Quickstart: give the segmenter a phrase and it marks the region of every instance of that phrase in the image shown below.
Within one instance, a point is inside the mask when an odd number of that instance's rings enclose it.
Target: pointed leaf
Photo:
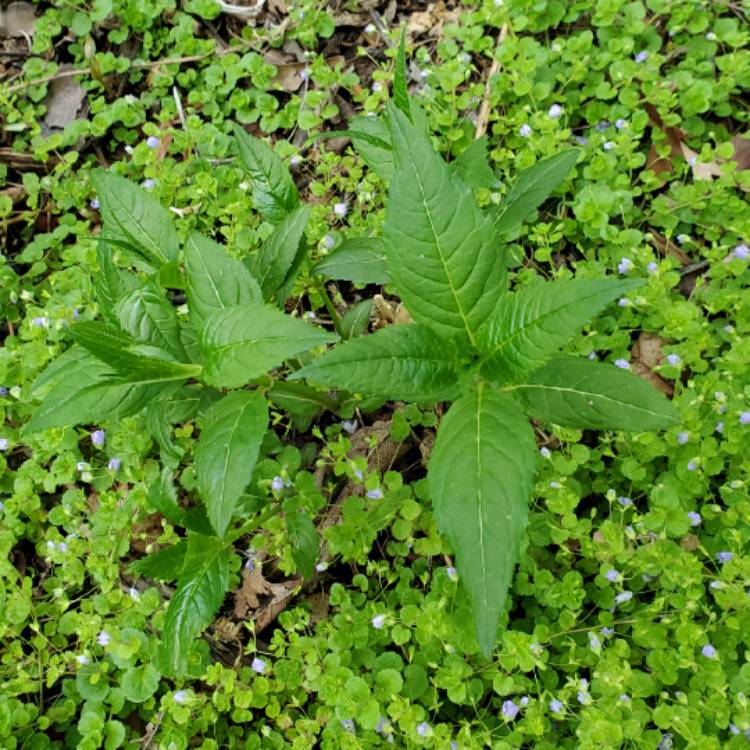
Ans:
[[[521,172],[509,193],[504,199],[496,216],[495,223],[496,231],[503,237],[516,231],[530,214],[544,202],[567,176],[577,161],[580,151],[576,149],[569,149],[542,160]]]
[[[287,315],[267,305],[248,304],[217,312],[209,317],[201,333],[201,345],[205,362],[203,377],[209,383],[218,387],[237,388],[279,366],[284,360],[300,352],[334,341],[336,337],[312,325]]]
[[[336,250],[319,261],[313,268],[313,272],[333,279],[350,281],[363,284],[387,284],[390,280],[386,265],[386,253],[385,246],[382,240],[378,238],[354,238],[344,240]]]
[[[178,578],[183,569],[187,548],[187,541],[183,539],[175,544],[160,550],[138,560],[131,565],[131,570],[138,575],[160,581],[172,581]]]
[[[567,356],[557,356],[532,374],[525,383],[514,387],[515,392],[529,413],[545,421],[564,426],[580,428],[621,430],[639,432],[664,428],[678,423],[679,417],[673,404],[641,378],[616,366]]]
[[[472,188],[488,188],[495,184],[496,178],[489,164],[488,143],[486,136],[482,137],[473,141],[449,166],[460,178],[466,185]]]
[[[308,514],[298,509],[286,513],[286,520],[289,542],[292,548],[292,555],[299,572],[306,578],[311,578],[313,571],[313,567],[318,557],[319,545],[319,537],[314,523]]]
[[[368,327],[369,319],[373,306],[373,301],[370,299],[366,299],[354,305],[342,318],[340,327],[342,336],[345,339],[356,338],[364,333]]]
[[[642,284],[642,280],[596,279],[569,279],[550,282],[537,281],[507,297],[478,333],[478,347],[485,354],[482,371],[487,378],[513,383],[538,368],[574,336],[610,302]]]
[[[265,298],[269,299],[283,283],[296,258],[301,240],[310,215],[310,210],[308,206],[301,206],[292,211],[279,222],[258,253],[253,259],[253,275],[259,282]]]
[[[253,200],[258,211],[271,222],[276,223],[280,221],[299,204],[297,189],[286,166],[267,143],[251,136],[235,123],[234,132],[242,164],[253,180]]]
[[[479,208],[471,191],[434,151],[429,140],[398,111],[392,109],[393,135],[397,153],[398,169],[391,182],[384,231],[389,272],[403,302],[415,320],[429,325],[445,335],[461,334],[473,344],[476,331],[491,313],[503,288],[505,273],[503,258],[495,243],[495,233],[491,221]]]
[[[503,610],[517,560],[520,541],[526,524],[536,458],[534,434],[528,421],[511,398],[481,385],[455,402],[441,422],[429,463],[428,484],[439,529],[448,537],[457,557],[457,568],[462,582],[470,596],[480,645],[487,657],[495,646],[498,618]]]
[[[258,391],[237,391],[226,396],[215,404],[204,417],[204,424],[195,453],[195,469],[199,491],[205,503],[210,522],[218,536],[222,537],[231,521],[238,501],[251,479],[263,439],[268,428],[268,407],[265,397]]]
[[[101,312],[108,322],[117,325],[117,304],[121,299],[138,286],[138,278],[132,273],[127,272],[116,267],[112,258],[112,248],[102,240],[97,247],[97,256],[98,272],[95,276],[94,283],[97,301]]]
[[[188,656],[196,638],[211,623],[223,600],[229,585],[229,553],[222,542],[214,538],[192,534],[188,538],[183,570],[179,578],[177,588],[171,599],[166,613],[162,646],[162,654],[165,661],[177,676],[183,674],[188,669]]]
[[[211,314],[219,310],[243,304],[262,301],[262,295],[258,284],[242,262],[230,257],[224,247],[203,235],[193,232],[188,238],[185,248],[185,264],[187,279],[187,294],[191,320],[199,328]]]
[[[457,368],[460,364],[460,356],[457,346],[452,342],[439,337],[430,329],[418,323],[385,327],[371,335],[354,339],[338,345],[310,364],[289,376],[289,380],[304,378],[321,385],[404,401],[432,402],[455,397],[458,384]]]
[[[393,92],[394,102],[397,108],[403,112],[409,118],[411,118],[410,102],[408,93],[405,42],[406,29],[403,27],[401,32],[395,65],[393,87]]]
[[[390,130],[382,117],[359,115],[351,120],[351,138],[356,149],[366,164],[385,182],[389,182],[393,176],[395,167]]]
[[[157,268],[168,261],[177,261],[179,253],[179,240],[169,211],[144,190],[123,177],[97,169],[92,175],[100,203],[103,222],[103,238],[114,242],[131,246],[141,253],[146,261],[152,264]]]

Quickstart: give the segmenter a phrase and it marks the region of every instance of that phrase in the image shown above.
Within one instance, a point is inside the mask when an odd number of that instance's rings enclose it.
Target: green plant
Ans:
[[[403,59],[397,69],[394,98],[376,136],[364,135],[359,138],[392,161],[383,239],[388,275],[414,321],[340,344],[290,377],[385,398],[416,402],[454,401],[440,425],[429,463],[428,482],[437,522],[456,552],[458,571],[471,598],[479,643],[487,656],[491,652],[527,518],[537,455],[534,433],[525,415],[560,426],[641,431],[674,425],[678,419],[670,403],[640,378],[615,366],[556,354],[576,332],[610,302],[640,285],[639,281],[611,279],[574,279],[535,283],[515,293],[506,292],[506,259],[498,240],[505,230],[514,229],[549,195],[576,160],[576,150],[544,161],[525,173],[496,214],[481,210],[459,169],[446,163],[434,150],[423,126],[424,117],[406,95]]]

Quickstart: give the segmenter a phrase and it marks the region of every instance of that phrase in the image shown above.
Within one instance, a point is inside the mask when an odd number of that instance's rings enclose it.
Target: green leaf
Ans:
[[[473,344],[476,331],[492,312],[504,286],[505,264],[496,244],[495,233],[491,221],[479,208],[471,191],[434,151],[428,137],[412,126],[400,111],[391,110],[398,168],[390,184],[384,233],[387,244],[387,257],[390,276],[412,318],[434,328],[444,335],[461,334]]]
[[[277,381],[267,394],[271,402],[301,420],[310,420],[320,412],[324,410],[333,411],[337,408],[337,403],[328,394],[321,392],[301,383]]]
[[[119,301],[138,286],[138,278],[133,274],[117,268],[112,260],[112,248],[102,240],[97,247],[97,257],[98,271],[95,276],[94,283],[96,297],[102,314],[108,322],[117,325],[117,305]]]
[[[258,253],[253,259],[253,274],[260,284],[265,298],[269,299],[282,285],[294,263],[310,214],[309,206],[301,206],[292,211],[279,222]]]
[[[395,66],[393,86],[393,96],[396,107],[404,113],[407,118],[411,119],[411,112],[407,84],[407,73],[405,43],[406,28],[404,27],[401,32]]]
[[[532,374],[526,382],[513,388],[529,413],[547,422],[577,428],[621,430],[639,432],[664,428],[679,423],[679,416],[673,404],[641,378],[616,366],[567,356],[557,356]]]
[[[495,184],[496,178],[489,164],[488,143],[486,136],[482,137],[473,141],[449,166],[468,187],[475,188],[488,188]]]
[[[262,301],[262,294],[259,285],[241,261],[231,258],[220,244],[198,233],[191,233],[185,247],[185,264],[187,279],[187,294],[191,320],[199,328],[211,314],[217,311],[239,305]]]
[[[138,341],[162,349],[182,361],[189,359],[181,341],[180,326],[174,306],[168,301],[163,292],[154,280],[150,280],[141,286],[133,290],[118,302],[116,310],[121,329]]]
[[[484,354],[482,372],[488,379],[514,383],[540,366],[571,339],[589,320],[593,318],[613,300],[642,284],[641,280],[595,279],[568,279],[550,282],[536,281],[507,297],[479,331],[477,341],[479,348]]]
[[[389,182],[394,175],[395,165],[390,131],[382,117],[359,115],[351,119],[351,129],[350,136],[357,151],[361,156],[366,164],[385,182]]]
[[[334,341],[336,337],[320,329],[285,314],[267,305],[247,304],[215,313],[208,318],[201,333],[200,339],[205,362],[203,377],[209,383],[218,387],[237,388],[266,373],[297,353]]]
[[[344,240],[336,250],[319,261],[313,268],[313,272],[333,279],[350,281],[363,284],[387,284],[390,280],[386,265],[386,249],[382,240],[378,238],[353,238]]]
[[[199,491],[206,505],[207,513],[212,526],[219,537],[223,537],[232,518],[237,503],[251,479],[263,439],[268,428],[268,406],[264,396],[258,391],[237,391],[226,396],[215,404],[204,417],[204,423],[195,453],[195,469]]]
[[[298,193],[288,169],[267,143],[251,136],[236,124],[233,126],[241,161],[253,182],[253,200],[258,211],[271,222],[278,223],[299,204]]]
[[[120,683],[125,698],[133,703],[143,703],[154,695],[159,686],[161,674],[151,663],[147,663],[140,666],[134,667],[129,667],[123,674]]]
[[[461,580],[471,599],[479,643],[488,658],[495,645],[498,619],[503,610],[517,560],[520,542],[526,524],[536,459],[536,448],[533,429],[512,398],[480,383],[477,388],[455,402],[441,422],[429,463],[428,484],[439,529],[447,536],[456,554],[456,564]]]
[[[568,149],[538,162],[520,173],[510,191],[501,204],[495,219],[495,230],[502,237],[508,235],[516,231],[530,214],[543,203],[566,177],[576,163],[581,151],[577,149]]]
[[[286,513],[286,522],[289,541],[292,548],[292,555],[299,572],[306,578],[312,577],[313,567],[318,557],[319,543],[319,537],[314,523],[308,514],[301,510],[295,510]]]
[[[131,567],[132,571],[137,575],[160,581],[173,581],[179,577],[183,569],[187,551],[187,540],[184,539],[171,546],[158,551],[136,561]]]
[[[321,385],[398,400],[424,402],[433,402],[455,397],[459,380],[455,370],[461,361],[457,346],[452,342],[438,337],[431,329],[419,324],[387,326],[371,335],[353,339],[339,345],[300,370],[291,374],[289,380],[304,378]]]
[[[169,211],[145,191],[125,178],[102,170],[94,170],[92,177],[101,206],[101,212],[103,220],[103,239],[131,246],[141,253],[145,260],[157,268],[164,263],[178,260],[179,246],[178,236]]]
[[[366,331],[374,302],[370,299],[365,299],[352,307],[342,318],[340,326],[342,335],[344,339],[350,339],[355,338],[361,335]]]
[[[166,615],[161,649],[164,661],[178,677],[188,670],[188,657],[195,640],[212,621],[222,602],[229,586],[229,551],[219,539],[191,533],[188,537],[183,571],[178,580],[177,588],[170,601]]]
[[[303,234],[299,242],[297,252],[282,284],[275,292],[276,299],[276,303],[280,310],[285,310],[285,303],[287,298],[292,294],[298,274],[303,262],[307,255],[307,241]]]

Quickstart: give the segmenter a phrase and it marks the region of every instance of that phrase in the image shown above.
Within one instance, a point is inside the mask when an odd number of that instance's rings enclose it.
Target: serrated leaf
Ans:
[[[350,339],[355,338],[361,335],[366,331],[374,302],[370,299],[366,299],[354,305],[342,318],[340,325],[341,332],[344,339]]]
[[[575,164],[580,154],[579,149],[568,149],[538,162],[520,173],[510,191],[501,204],[495,220],[496,231],[502,237],[510,234],[517,230],[528,216],[545,201],[568,175]]]
[[[268,392],[268,396],[273,403],[290,413],[303,415],[316,414],[322,410],[335,410],[337,406],[336,402],[327,394],[301,383],[277,381]]]
[[[264,298],[268,299],[281,287],[294,263],[310,214],[309,206],[301,206],[293,210],[278,223],[257,254],[253,259],[253,275],[258,281],[262,289]]]
[[[234,132],[242,164],[252,179],[253,183],[253,200],[258,211],[271,222],[276,223],[280,221],[299,204],[297,189],[288,170],[282,161],[267,143],[251,136],[235,123]]]
[[[117,304],[121,299],[138,286],[138,278],[134,275],[116,267],[112,258],[112,248],[101,240],[97,249],[97,257],[98,271],[95,276],[94,283],[95,291],[100,310],[107,321],[113,324],[118,324],[117,315]]]
[[[461,335],[473,344],[477,330],[492,312],[504,287],[505,264],[496,244],[495,232],[490,219],[479,208],[471,191],[435,152],[429,140],[397,110],[391,110],[393,137],[397,155],[398,168],[390,184],[384,233],[387,244],[388,270],[403,302],[414,320],[431,326],[444,335]]]
[[[285,303],[288,297],[292,294],[296,280],[303,262],[307,255],[308,246],[306,238],[303,235],[299,242],[297,252],[287,273],[281,285],[275,292],[277,306],[281,311],[285,310]]]
[[[353,238],[344,240],[336,250],[319,261],[313,268],[313,272],[333,279],[350,281],[363,284],[387,284],[390,280],[386,265],[386,250],[383,241],[378,238]]]
[[[410,102],[408,92],[405,42],[406,30],[404,26],[401,32],[395,65],[393,87],[393,96],[396,107],[404,113],[409,118],[411,118]]]
[[[267,305],[249,304],[217,312],[208,318],[200,335],[201,345],[205,362],[203,376],[207,382],[218,387],[237,388],[279,366],[284,360],[300,352],[334,341],[336,337],[312,325],[287,315]]]
[[[223,536],[233,516],[237,502],[250,481],[268,425],[268,406],[264,396],[258,391],[237,391],[226,396],[215,404],[205,415],[204,423],[195,453],[195,469],[198,487],[205,504],[211,525],[219,537]]]
[[[482,372],[486,377],[498,381],[515,382],[539,367],[571,339],[590,320],[615,299],[642,284],[642,280],[596,279],[569,279],[550,282],[538,281],[508,296],[478,332],[477,341],[479,348],[484,354]]]
[[[185,263],[187,279],[187,294],[191,320],[199,327],[205,322],[206,318],[216,311],[247,303],[258,303],[262,301],[262,295],[259,285],[241,261],[231,258],[220,244],[198,233],[191,233],[185,247]]]
[[[312,576],[313,568],[318,556],[319,544],[319,537],[314,523],[308,514],[301,510],[287,511],[286,518],[287,531],[290,545],[292,549],[292,555],[299,571],[306,579]]]
[[[461,580],[471,599],[479,643],[488,658],[495,645],[498,619],[503,610],[517,560],[520,542],[526,524],[536,459],[536,448],[533,430],[515,402],[507,395],[495,391],[480,383],[477,388],[455,402],[441,422],[429,463],[428,484],[439,529],[447,536],[456,554],[456,565]]]
[[[679,416],[673,404],[641,378],[613,365],[562,355],[555,357],[535,372],[523,383],[513,389],[529,413],[544,421],[573,428],[606,429],[639,432],[664,428],[679,423]]]
[[[101,212],[103,220],[103,239],[131,246],[141,253],[146,261],[152,264],[157,268],[164,263],[178,260],[179,246],[178,236],[169,211],[144,190],[123,177],[101,170],[94,170],[92,177],[101,206]]]
[[[150,280],[139,287],[134,289],[119,301],[116,308],[117,319],[122,330],[138,342],[147,344],[162,349],[182,361],[186,361],[188,357],[181,340],[180,332],[181,328],[176,311],[155,281]]]
[[[385,327],[373,334],[342,343],[300,370],[291,374],[289,380],[305,378],[321,385],[398,400],[424,402],[434,402],[454,397],[459,382],[456,370],[460,365],[461,358],[457,346],[451,341],[439,337],[430,329],[418,323]]]
[[[472,188],[488,188],[495,184],[496,178],[489,164],[488,141],[485,135],[473,141],[454,161],[450,162],[450,167],[466,185]]]
[[[183,570],[179,578],[177,588],[170,601],[165,618],[162,648],[162,654],[166,663],[177,676],[184,674],[188,667],[188,656],[196,638],[211,623],[223,600],[229,586],[229,551],[219,539],[192,534],[188,538]]]
[[[381,117],[358,115],[351,120],[351,136],[354,146],[365,162],[383,181],[388,182],[393,177],[395,166],[390,130]]]
[[[173,581],[179,577],[183,569],[187,551],[187,540],[184,539],[171,546],[158,551],[138,560],[131,565],[131,570],[137,575],[161,581]]]

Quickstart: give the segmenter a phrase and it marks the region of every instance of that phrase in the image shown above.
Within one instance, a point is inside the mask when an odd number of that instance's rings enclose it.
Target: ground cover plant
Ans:
[[[750,435],[747,96],[750,69],[746,4],[671,2],[504,3],[326,7],[310,2],[263,6],[255,15],[209,2],[127,4],[24,3],[4,13],[0,219],[1,232],[0,469],[2,564],[0,738],[7,747],[679,747],[748,746],[748,439]],[[462,204],[491,217],[512,301],[521,310],[565,301],[538,289],[600,289],[603,296],[559,343],[566,355],[672,405],[674,425],[627,434],[602,421],[585,430],[558,412],[548,425],[533,412],[534,479],[516,567],[494,641],[484,654],[473,629],[472,578],[439,515],[432,467],[436,454],[461,462],[461,440],[444,441],[463,388],[502,389],[543,362],[524,363],[518,352],[478,365],[464,342],[458,389],[432,400],[366,386],[360,359],[327,379],[325,363],[427,324],[407,276],[416,266],[389,258],[400,145],[387,124],[391,116],[419,143],[419,169],[437,169],[460,188]],[[214,362],[198,329],[253,304],[316,341],[268,360]],[[231,487],[214,491],[206,434],[223,429],[220,404],[243,400],[256,425]],[[192,648],[169,651],[165,638],[191,576],[207,558],[218,561],[206,579],[203,615],[180,620]],[[103,381],[133,398],[121,414],[105,396],[81,401],[57,424],[42,422],[65,407],[49,393]],[[139,236],[113,200],[124,194],[160,219]],[[217,270],[217,284],[197,288],[189,259]],[[535,198],[531,176],[552,163],[561,172]],[[160,383],[112,384],[138,368]],[[400,26],[406,26],[407,67],[396,65]],[[498,311],[497,329],[520,321]]]

